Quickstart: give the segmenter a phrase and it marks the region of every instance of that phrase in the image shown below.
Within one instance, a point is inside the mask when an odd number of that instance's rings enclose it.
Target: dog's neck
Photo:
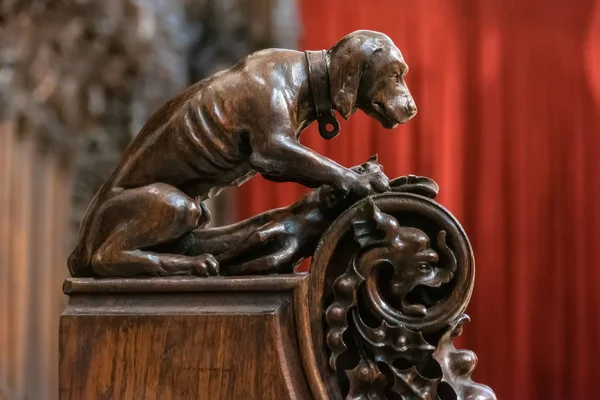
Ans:
[[[320,134],[326,139],[330,139],[336,136],[339,132],[339,124],[335,117],[333,106],[331,102],[328,61],[326,51],[306,51],[307,69],[308,79],[312,100],[316,114],[316,118],[318,122]]]

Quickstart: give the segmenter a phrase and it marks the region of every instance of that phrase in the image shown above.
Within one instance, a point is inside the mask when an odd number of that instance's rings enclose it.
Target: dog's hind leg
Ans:
[[[97,226],[96,240],[97,248],[91,259],[91,268],[97,276],[121,277],[143,275],[175,275],[196,274],[204,276],[218,274],[218,264],[212,255],[205,254],[193,257],[177,254],[168,254],[152,251],[151,248],[174,240],[194,230],[202,220],[202,208],[200,204],[174,187],[163,183],[155,183],[147,186],[125,190],[104,203],[96,216]]]

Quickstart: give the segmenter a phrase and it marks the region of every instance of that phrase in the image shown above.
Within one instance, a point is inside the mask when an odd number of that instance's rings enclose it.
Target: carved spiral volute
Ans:
[[[354,399],[495,399],[493,392],[485,386],[475,383],[469,378],[478,360],[472,352],[453,348],[451,341],[461,330],[474,282],[474,260],[468,239],[459,223],[447,210],[431,199],[412,193],[387,193],[359,201],[338,218],[323,236],[313,259],[311,270],[311,302],[312,328],[317,359],[330,398]]]

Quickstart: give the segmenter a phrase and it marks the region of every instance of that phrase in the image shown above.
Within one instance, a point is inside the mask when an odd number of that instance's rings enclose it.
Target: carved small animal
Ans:
[[[331,223],[345,210],[358,199],[354,196],[345,196],[329,186],[322,186],[308,193],[290,206],[267,211],[241,222],[226,227],[197,230],[177,241],[161,247],[155,250],[192,256],[207,253],[213,254],[218,262],[221,275],[238,275],[276,273],[289,273],[304,259],[313,255],[320,238]],[[438,186],[431,178],[409,175],[390,180],[390,190],[394,192],[410,192],[433,198],[437,195]],[[350,168],[355,172],[362,174],[371,174],[382,173],[383,169],[378,162],[378,158],[375,154],[366,163]]]
[[[313,188],[324,185],[360,196],[389,190],[387,177],[380,173],[360,175],[298,143],[300,134],[316,118],[315,95],[311,90],[306,53],[291,50],[270,49],[251,54],[234,66],[198,82],[159,108],[131,143],[120,162],[92,200],[81,226],[79,242],[69,259],[69,269],[73,276],[119,276],[197,274],[202,276],[218,274],[218,262],[211,253],[193,256],[155,252],[149,249],[175,240],[206,225],[209,217],[204,213],[202,202],[216,195],[226,186],[239,186],[258,173],[276,182],[291,181]],[[400,51],[386,34],[370,31],[357,31],[344,37],[328,51],[326,57],[331,105],[346,119],[359,108],[376,119],[386,128],[393,128],[413,117],[418,112],[403,78],[408,69]]]
[[[352,196],[343,197],[336,190],[328,186],[322,186],[311,191],[290,206],[267,211],[232,226],[205,230],[198,230],[172,248],[164,249],[189,255],[207,253],[213,254],[218,262],[221,275],[263,274],[275,272],[282,273],[289,273],[304,259],[313,255],[320,237],[337,216],[357,199]],[[362,174],[375,174],[383,172],[375,154],[366,163],[350,168],[355,172]]]

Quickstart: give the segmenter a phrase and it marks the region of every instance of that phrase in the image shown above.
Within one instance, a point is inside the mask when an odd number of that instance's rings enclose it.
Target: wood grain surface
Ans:
[[[60,399],[305,399],[310,397],[299,356],[293,312],[295,291],[307,283],[308,276],[249,278],[232,290],[230,279],[216,279],[170,278],[122,281],[117,293],[102,292],[102,287],[112,287],[108,282],[89,280],[69,280],[64,286],[70,294],[70,302],[60,320]],[[176,285],[181,285],[182,291],[176,291]],[[147,293],[151,286],[155,293]]]

